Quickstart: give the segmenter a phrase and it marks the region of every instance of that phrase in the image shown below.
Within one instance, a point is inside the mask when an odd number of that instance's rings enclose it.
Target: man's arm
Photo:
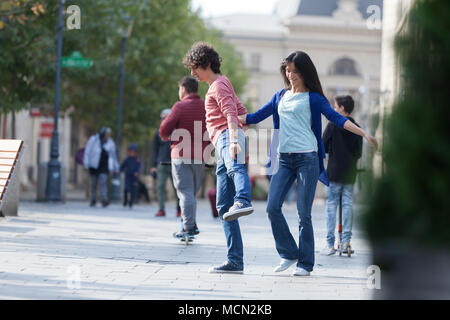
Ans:
[[[154,136],[153,142],[152,155],[152,167],[155,168],[156,168],[157,164],[157,159],[159,151],[158,130]]]
[[[229,151],[232,158],[236,158],[234,157],[242,151],[238,143],[238,130],[239,126],[238,111],[238,106],[233,98],[235,95],[233,89],[221,83],[217,89],[216,100],[221,112],[226,117],[228,125],[229,136],[230,142]]]
[[[171,112],[162,122],[159,130],[159,134],[162,141],[169,141],[170,137],[172,133],[177,127],[179,116],[178,117],[179,109],[177,103],[175,103],[172,108]]]
[[[89,167],[89,161],[91,156],[92,148],[94,140],[94,136],[91,136],[88,141],[85,147],[83,158],[83,165],[87,170]]]
[[[238,107],[234,99],[235,93],[233,89],[222,83],[219,83],[216,92],[215,98],[217,102],[219,108],[222,114],[226,117],[229,129],[231,134],[232,124],[236,124],[236,129],[239,125],[238,112]]]

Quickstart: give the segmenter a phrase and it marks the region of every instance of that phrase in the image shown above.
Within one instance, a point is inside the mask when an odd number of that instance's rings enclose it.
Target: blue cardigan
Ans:
[[[335,111],[321,94],[314,92],[309,93],[312,124],[311,128],[317,140],[320,172],[319,180],[323,183],[328,186],[329,182],[323,162],[325,155],[324,145],[322,139],[322,130],[321,113],[330,121],[337,125],[338,127],[343,128],[344,124],[348,119]],[[266,167],[271,168],[273,160],[279,161],[276,158],[276,149],[278,146],[278,133],[280,122],[278,112],[278,105],[286,90],[285,88],[275,93],[269,102],[264,105],[256,112],[251,114],[247,114],[246,119],[246,124],[255,124],[260,122],[273,114],[273,123],[276,134],[273,135],[270,150],[268,163]]]

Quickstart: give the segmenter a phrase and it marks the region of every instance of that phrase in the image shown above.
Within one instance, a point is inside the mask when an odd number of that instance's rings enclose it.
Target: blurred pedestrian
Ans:
[[[178,141],[171,140],[171,146],[172,176],[177,193],[180,200],[181,214],[183,225],[183,229],[173,235],[184,240],[186,234],[193,236],[199,233],[196,221],[196,215],[197,203],[196,196],[201,187],[204,178],[205,170],[205,163],[203,157],[204,150],[208,145],[210,141],[204,141],[203,137],[206,132],[205,113],[204,102],[198,94],[198,81],[194,78],[190,76],[185,76],[179,82],[179,101],[174,104],[171,112],[168,116],[162,123],[159,130],[160,136],[163,141],[168,141],[171,136],[178,136]]]
[[[342,229],[342,245],[339,249],[345,252],[351,247],[350,242],[352,233],[353,207],[353,188],[356,178],[356,168],[357,162],[362,154],[362,137],[341,128],[330,122],[324,131],[323,138],[325,152],[329,154],[327,169],[327,173],[330,183],[326,190],[327,233],[327,242],[326,247],[322,250],[322,254],[327,255],[335,254],[336,250],[334,247],[335,242],[336,210],[342,196],[342,216],[343,220]],[[348,95],[346,96],[337,96],[335,99],[335,110],[354,124],[359,127],[355,120],[350,116],[354,108],[354,101],[352,97]]]
[[[157,196],[159,208],[158,212],[156,214],[157,217],[162,217],[166,216],[165,208],[166,194],[166,184],[168,179],[169,179],[173,187],[177,210],[176,216],[181,218],[181,210],[178,197],[174,185],[172,177],[170,141],[163,141],[159,134],[159,127],[155,133],[153,142],[152,159],[152,167],[151,172],[154,177],[156,177],[157,183]],[[160,115],[161,122],[170,114],[171,110],[169,109],[163,109]]]
[[[96,204],[97,186],[99,183],[101,194],[102,204],[103,208],[109,205],[108,196],[108,189],[107,182],[109,173],[119,173],[119,164],[115,144],[111,137],[111,129],[107,127],[102,127],[97,134],[91,136],[88,141],[85,148],[83,158],[83,164],[85,168],[89,170],[91,181],[91,199],[90,206],[94,207]]]
[[[124,200],[123,205],[125,207],[128,205],[131,209],[136,199],[138,191],[138,177],[141,167],[141,161],[138,155],[137,144],[131,143],[127,150],[127,158],[123,162],[120,168],[120,172],[124,172],[125,176]]]

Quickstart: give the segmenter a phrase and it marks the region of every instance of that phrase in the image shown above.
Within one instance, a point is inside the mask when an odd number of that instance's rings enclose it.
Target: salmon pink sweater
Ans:
[[[238,115],[242,115],[247,113],[246,108],[242,105],[235,92],[229,79],[225,75],[220,75],[210,86],[205,98],[206,124],[209,136],[213,144],[215,145],[222,132],[229,128],[230,124],[236,123],[240,129],[242,127],[238,119]]]

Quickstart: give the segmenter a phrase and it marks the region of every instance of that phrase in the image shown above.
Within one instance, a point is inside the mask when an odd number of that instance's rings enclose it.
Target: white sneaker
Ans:
[[[294,264],[297,263],[297,260],[282,259],[279,266],[277,266],[274,270],[274,272],[280,272],[284,271]]]
[[[310,272],[309,272],[304,269],[300,267],[297,267],[295,271],[293,272],[293,276],[310,276]]]
[[[329,245],[325,246],[326,247],[322,249],[321,254],[322,255],[331,256],[329,255],[334,255],[336,253],[336,249],[333,247],[329,247],[327,246]]]

